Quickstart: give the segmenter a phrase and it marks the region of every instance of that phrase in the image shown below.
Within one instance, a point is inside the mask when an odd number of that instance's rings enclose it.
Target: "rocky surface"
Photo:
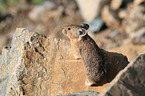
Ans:
[[[2,55],[0,57],[0,95],[4,95],[27,94],[41,94],[62,95],[69,94],[80,91],[80,94],[83,90],[85,92],[89,90],[100,92],[109,84],[103,86],[93,87],[87,87],[84,85],[85,79],[85,74],[83,64],[81,60],[74,60],[72,55],[73,50],[70,51],[71,47],[69,44],[69,40],[61,35],[55,36],[49,38],[45,38],[45,36],[39,34],[45,34],[47,37],[50,33],[54,33],[60,31],[62,27],[71,24],[80,24],[82,21],[88,21],[81,17],[82,13],[78,12],[82,10],[80,5],[75,2],[75,0],[50,0],[41,4],[41,5],[25,7],[24,10],[17,10],[17,8],[13,9],[12,7],[12,14],[6,15],[5,19],[1,19],[0,24],[0,36],[1,40],[0,47],[0,55],[2,51]],[[145,21],[144,8],[145,0],[102,0],[104,3],[101,9],[101,16],[108,28],[103,31],[101,31],[96,34],[89,32],[90,36],[96,41],[100,48],[114,52],[122,53],[128,57],[130,61],[134,60],[136,57],[145,52]],[[95,26],[90,24],[95,29],[99,26],[97,20],[95,19],[92,21]],[[15,29],[18,27],[24,27],[34,32],[23,29],[18,29],[14,36]],[[103,17],[103,13],[109,15]],[[46,4],[50,4],[53,6],[46,6]],[[96,15],[100,12],[96,13],[90,13]],[[47,72],[47,77],[46,75],[42,75]],[[13,44],[11,42],[13,36]],[[97,10],[96,8],[91,10]],[[40,33],[34,33],[35,31]],[[8,47],[2,47],[8,45]],[[43,69],[45,71],[39,71]],[[49,90],[47,92],[44,90]],[[93,18],[96,18],[95,15]],[[66,47],[61,46],[65,45]]]
[[[73,51],[75,51],[71,48],[69,40],[64,36],[63,36],[61,32],[55,34],[51,34],[48,38],[46,36],[38,34],[39,33],[29,32],[28,30],[24,29],[17,29],[14,35],[13,40],[11,46],[11,48],[4,48],[3,50],[0,68],[0,74],[1,88],[0,86],[1,91],[1,95],[32,95],[32,94],[44,96],[45,95],[56,95],[67,94],[80,91],[85,91],[89,90],[101,92],[106,85],[102,86],[94,87],[89,87],[85,85],[86,78],[85,75],[85,69],[82,60],[75,60],[73,56]],[[110,80],[106,82],[110,82],[118,72],[126,66],[126,62],[124,63],[123,59],[118,57],[120,55],[112,53],[109,55],[111,53],[105,53],[107,52],[103,51],[106,59],[111,61],[107,61],[111,65],[107,65],[108,68],[114,68],[118,67],[117,70],[114,69],[107,74],[110,76]],[[122,62],[114,63],[110,63],[113,62],[117,62],[118,59],[114,59],[114,57],[117,58],[122,59]]]
[[[145,69],[144,71],[145,67],[145,54],[143,54],[138,57],[132,62],[123,70],[120,72],[110,84],[110,85],[107,86],[99,96],[144,96],[145,92],[144,89],[145,91],[145,75],[144,77]]]
[[[15,96],[20,94],[24,94],[23,92],[23,88],[20,86],[23,86],[20,80],[21,79],[22,79],[24,65],[22,64],[24,59],[23,60],[24,50],[24,44],[26,40],[27,42],[32,34],[27,30],[23,29],[17,29],[15,35],[14,33],[13,40],[11,46],[11,48],[6,47],[4,48],[3,49],[1,58],[0,63],[0,93],[1,96]]]
[[[130,63],[129,63],[127,67],[121,71],[119,73],[109,85],[108,83],[108,85],[103,91],[99,93],[92,91],[79,92],[66,95],[62,95],[65,96],[73,96],[75,95],[80,96],[84,95],[82,96],[144,96],[145,92],[144,93],[145,87],[145,75],[144,77],[145,69],[144,71],[145,67],[145,54],[142,54],[135,59],[135,60]]]
[[[3,48],[0,64],[0,82],[1,80],[0,87],[0,95],[2,96],[27,95],[37,95],[42,96],[46,95],[51,96],[56,95],[67,94],[80,91],[90,90],[94,90],[99,92],[104,88],[102,87],[95,88],[93,87],[89,87],[85,86],[85,70],[83,64],[81,60],[76,60],[72,59],[73,55],[70,52],[70,46],[69,41],[59,38],[64,38],[60,35],[56,36],[53,37],[53,34],[50,38],[46,38],[46,36],[38,34],[39,33],[29,32],[28,30],[24,29],[17,29],[12,41],[11,48]]]
[[[62,96],[98,96],[100,94],[98,92],[92,91],[83,91],[79,92],[76,92],[71,94],[65,95],[59,95]]]

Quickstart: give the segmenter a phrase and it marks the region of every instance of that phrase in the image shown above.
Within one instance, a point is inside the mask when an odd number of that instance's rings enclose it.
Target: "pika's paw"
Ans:
[[[74,55],[75,60],[78,60],[82,58],[79,56]]]
[[[85,85],[90,86],[91,86],[93,85],[94,84],[88,81],[85,81]]]

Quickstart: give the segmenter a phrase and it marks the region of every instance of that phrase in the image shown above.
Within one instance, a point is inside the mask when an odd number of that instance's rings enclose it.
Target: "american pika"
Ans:
[[[85,82],[86,85],[90,86],[94,86],[103,85],[103,84],[108,82],[112,80],[121,69],[128,64],[127,58],[123,55],[121,54],[108,52],[102,49],[100,49],[93,39],[87,34],[88,32],[89,25],[87,24],[83,24],[79,25],[70,25],[66,27],[63,28],[62,33],[69,38],[71,42],[71,46],[75,49],[76,49],[76,53],[74,53],[74,56],[76,56],[76,58],[80,58],[81,57],[84,63],[84,67],[85,66],[87,80]],[[121,65],[120,62],[124,64],[126,64],[122,67],[116,68],[116,66],[120,66]],[[109,68],[106,67],[110,66],[109,67]],[[112,68],[113,70],[110,69]],[[120,58],[121,56],[121,60]],[[115,57],[115,61],[114,59]]]

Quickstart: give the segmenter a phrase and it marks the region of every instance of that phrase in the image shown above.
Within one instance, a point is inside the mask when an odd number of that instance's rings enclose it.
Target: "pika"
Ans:
[[[63,28],[62,33],[70,39],[72,47],[77,51],[74,54],[75,58],[82,58],[82,60],[83,60],[86,72],[86,76],[87,80],[85,82],[86,85],[89,86],[94,86],[103,85],[103,84],[108,82],[111,81],[120,70],[118,70],[124,68],[128,63],[128,61],[126,57],[121,54],[111,53],[99,48],[95,41],[91,38],[88,34],[89,25],[87,24],[81,24],[79,25],[70,25]],[[116,70],[116,66],[120,66],[119,63],[121,60],[124,66],[117,69]],[[115,67],[113,64],[117,63]],[[119,61],[114,61],[114,59],[118,60]],[[113,59],[112,60],[112,61],[109,60]],[[121,59],[120,58],[121,56]],[[115,70],[117,71],[114,71]]]

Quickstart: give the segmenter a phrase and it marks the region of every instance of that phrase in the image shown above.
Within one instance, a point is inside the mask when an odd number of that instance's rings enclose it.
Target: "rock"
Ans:
[[[121,10],[118,15],[119,15],[120,18],[126,18],[128,14],[128,10]]]
[[[132,3],[128,4],[128,5],[127,9],[123,10],[122,9],[119,13],[119,17],[123,19],[122,24],[123,27],[128,34],[131,34],[129,33],[134,32],[141,28],[145,26],[145,15],[144,17],[145,7],[142,5],[137,5],[133,3]]]
[[[104,7],[101,14],[102,19],[103,19],[107,26],[113,29],[117,29],[120,28],[120,23],[119,19],[118,19],[110,12],[109,7],[109,6],[108,5],[104,6]]]
[[[14,35],[12,42],[11,47],[10,49],[6,48],[3,48],[2,53],[0,64],[0,95],[3,96],[10,96],[14,95],[12,96],[21,95],[19,94],[23,95],[24,94],[22,90],[23,90],[21,86],[23,86],[20,80],[21,79],[22,79],[24,65],[22,64],[24,59],[22,58],[24,54],[23,51],[24,53],[24,42],[29,40],[30,36],[32,35],[28,30],[22,29],[17,29],[15,34]]]
[[[1,41],[0,46],[0,50],[4,49],[3,48],[3,46],[5,46],[6,44],[6,47],[9,42],[10,38],[8,36],[4,35],[0,35]],[[0,53],[1,55],[1,50]]]
[[[110,50],[108,51],[117,52],[121,52],[123,54],[127,54],[125,55],[129,58],[129,62],[131,60],[134,60],[136,57],[145,52],[145,45],[135,45],[130,42],[132,41],[126,41],[128,40],[124,41],[124,45],[123,43],[120,47],[113,48]]]
[[[83,0],[76,0],[77,3],[80,10],[80,12],[85,21],[91,22],[92,21],[100,14],[100,10],[102,6],[101,7],[102,3],[102,0],[88,0],[90,1],[86,0],[85,1]]]
[[[71,94],[65,95],[59,95],[62,96],[98,96],[100,94],[98,92],[92,91],[83,91],[79,92],[76,92]]]
[[[70,42],[67,38],[63,36],[61,32],[55,34],[49,35],[51,36],[47,38],[46,36],[38,34],[39,33],[29,32],[28,30],[24,29],[17,29],[13,37],[11,48],[3,48],[2,54],[0,60],[0,95],[2,96],[31,95],[45,96],[44,95],[50,96],[57,95],[68,94],[81,91],[89,91],[87,90],[100,92],[106,87],[107,83],[102,86],[95,87],[91,87],[85,86],[85,82],[86,78],[85,73],[85,69],[82,61],[80,60],[75,60],[73,56],[73,51],[75,50],[71,50]],[[109,72],[111,77],[109,78],[108,82],[110,82],[119,71],[126,66],[126,63],[124,63],[118,62],[117,64],[113,65],[108,65],[109,68],[116,68]],[[106,51],[104,51],[105,59],[106,57],[109,61],[109,57],[112,61],[110,62],[117,62],[115,61],[117,60],[113,59],[113,55],[110,56]],[[116,57],[119,55],[112,53]],[[124,62],[123,59],[122,62]]]
[[[115,10],[119,9],[119,8],[122,4],[123,0],[112,0],[110,5],[111,9]]]
[[[145,92],[144,89],[145,91],[145,75],[144,77],[145,69],[144,71],[145,67],[145,54],[143,54],[138,57],[132,62],[124,69],[120,72],[110,84],[110,85],[107,86],[99,96],[144,96]]]
[[[46,23],[48,23],[48,21],[53,19],[53,18],[55,19],[59,19],[61,16],[63,9],[62,8],[58,8],[56,4],[50,1],[46,1],[42,4],[37,6],[35,6],[29,14],[30,15],[28,15],[31,20],[39,22],[37,21],[40,21]]]
[[[62,39],[63,38],[60,33],[53,37],[53,35],[48,38],[46,36],[38,34],[39,33],[29,32],[28,30],[24,29],[17,29],[12,41],[11,47],[10,49],[6,48],[3,48],[2,54],[0,60],[0,95],[3,96],[30,95],[37,95],[42,96],[46,95],[49,96],[65,94],[74,93],[74,92],[92,90],[100,92],[106,85],[95,88],[96,87],[89,87],[85,86],[85,70],[83,64],[81,60],[77,60],[71,59],[74,57],[73,56],[70,52],[70,46],[69,41]]]
[[[95,19],[91,22],[87,24],[91,25],[90,26],[89,30],[92,32],[99,32],[104,24],[104,20],[103,22],[102,18],[99,17]]]
[[[144,2],[145,4],[145,1],[143,0],[134,0],[134,4],[138,5]]]
[[[133,32],[130,34],[129,34],[132,39],[133,44],[137,45],[136,44],[142,45],[145,44],[145,27],[142,28],[135,32]]]

